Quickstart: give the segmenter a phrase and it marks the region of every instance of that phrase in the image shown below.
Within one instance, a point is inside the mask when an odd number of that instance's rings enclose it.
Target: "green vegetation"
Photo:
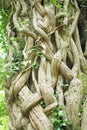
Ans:
[[[63,1],[58,2],[60,1],[58,0],[52,0],[49,2],[58,8],[62,8],[62,7],[64,3]]]
[[[40,103],[40,104],[44,109],[46,106],[46,105],[43,99]]]
[[[2,89],[0,92],[0,130],[8,130],[8,119],[9,121],[8,115],[6,109],[5,96],[4,91]]]
[[[57,107],[57,108],[53,113],[51,120],[54,126],[55,130],[65,130],[65,128],[71,127],[71,124],[66,118],[61,107]]]
[[[4,65],[5,67],[5,60],[6,54],[8,50],[7,41],[6,26],[7,21],[8,17],[7,12],[6,14],[5,10],[0,7],[0,130],[8,130],[8,115],[6,109],[5,96],[3,88],[3,80],[6,75],[8,75],[8,74],[5,70]]]
[[[34,52],[41,58],[43,56],[43,52],[42,54],[41,49],[35,46],[33,46],[29,51],[29,53]]]
[[[8,15],[3,8],[0,7],[0,48],[1,48],[6,52],[8,48],[7,45],[7,40],[6,27],[7,22],[8,18]]]
[[[8,49],[7,42],[7,38],[6,27],[8,16],[4,9],[0,7],[0,91],[2,89],[3,79],[5,75],[6,77],[7,73],[8,72],[6,72],[4,67],[5,63],[5,58],[7,54]]]

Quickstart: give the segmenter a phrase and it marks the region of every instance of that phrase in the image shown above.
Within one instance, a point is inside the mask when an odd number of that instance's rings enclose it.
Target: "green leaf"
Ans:
[[[56,97],[59,97],[59,94],[57,93],[53,95]]]
[[[65,121],[62,125],[62,126],[66,126],[66,125]]]
[[[34,69],[38,69],[39,65],[36,61],[34,64],[33,62],[32,68]]]
[[[64,115],[63,111],[61,109],[58,113],[58,116],[63,117]]]
[[[57,120],[58,119],[52,118],[51,119],[52,123],[55,123]]]
[[[61,130],[59,127],[57,130]]]

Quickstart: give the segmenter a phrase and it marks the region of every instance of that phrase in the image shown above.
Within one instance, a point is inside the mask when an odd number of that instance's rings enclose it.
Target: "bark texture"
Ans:
[[[66,0],[62,1],[62,7],[58,8],[49,3],[49,1],[37,0],[11,0],[9,7],[11,8],[11,12],[9,20],[7,27],[8,37],[9,43],[8,41],[9,46],[8,63],[6,67],[8,71],[12,73],[11,77],[6,79],[6,96],[9,116],[10,118],[9,126],[9,130],[54,130],[54,127],[51,121],[50,121],[52,113],[58,105],[63,107],[64,112],[67,118],[72,124],[72,130],[86,130],[87,126],[87,103],[86,99],[82,100],[87,95],[83,93],[84,87],[81,80],[77,76],[83,73],[87,76],[87,60],[85,55],[87,51],[83,52],[80,41],[78,26],[77,27],[80,11],[76,0],[72,1],[73,0]],[[45,103],[44,107],[40,105],[41,100]],[[83,109],[83,113],[79,113],[81,108]],[[59,94],[58,98],[55,97],[55,94]],[[61,4],[61,0],[59,0],[57,4]],[[85,50],[87,49],[87,45],[85,43]],[[68,87],[64,88],[67,83]],[[82,114],[82,118],[81,119],[81,114]]]

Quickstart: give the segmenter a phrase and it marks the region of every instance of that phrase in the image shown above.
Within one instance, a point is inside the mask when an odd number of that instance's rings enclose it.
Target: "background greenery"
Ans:
[[[0,130],[9,130],[8,127],[8,119],[9,121],[8,115],[6,109],[5,94],[3,88],[4,90],[3,84],[3,80],[6,75],[5,68],[4,67],[5,63],[5,59],[7,52],[8,47],[7,46],[7,41],[6,26],[8,18],[8,15],[5,10],[1,7],[0,8]]]
[[[8,127],[8,119],[9,121],[8,115],[6,109],[5,96],[4,91],[2,90],[0,90],[0,130],[9,130]]]

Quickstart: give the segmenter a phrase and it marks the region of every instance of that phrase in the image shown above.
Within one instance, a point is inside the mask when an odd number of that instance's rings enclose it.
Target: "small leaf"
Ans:
[[[33,63],[32,67],[33,69],[37,69],[39,66],[40,65],[36,62],[37,63]]]
[[[62,125],[62,126],[66,126],[66,125],[65,121]]]
[[[51,118],[52,123],[55,123],[56,121],[56,119],[55,118]]]
[[[57,130],[61,130],[59,127]]]
[[[63,111],[59,111],[58,114],[60,117],[63,116],[64,116]]]
[[[59,97],[59,94],[57,93],[53,95],[56,97]]]

